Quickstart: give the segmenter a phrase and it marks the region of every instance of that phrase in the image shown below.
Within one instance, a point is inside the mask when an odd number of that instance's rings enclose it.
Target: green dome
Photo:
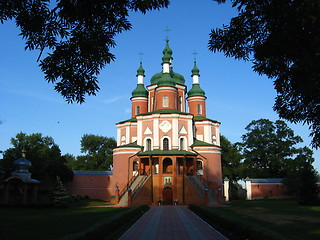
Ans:
[[[185,79],[181,74],[173,72],[172,70],[170,73],[172,77],[175,81],[178,85],[179,84],[184,85],[185,83]]]
[[[205,96],[205,94],[204,89],[203,91],[200,87],[200,84],[193,84],[192,87],[188,93],[188,97],[199,96]]]
[[[174,82],[178,84],[185,85],[185,79],[181,74],[174,72],[171,70],[170,73],[171,78],[173,78]],[[151,77],[150,81],[152,85],[154,84],[158,84],[159,79],[162,78],[162,77],[164,73],[160,72],[161,73],[157,73]]]
[[[148,97],[148,91],[145,89],[144,84],[137,84],[137,85],[136,89],[132,91],[132,97]]]
[[[192,75],[191,76],[197,75],[200,76],[199,72],[201,71],[197,68],[196,63],[196,61],[194,61],[194,66],[192,70]]]
[[[172,55],[173,51],[172,50],[169,46],[168,42],[170,41],[167,38],[166,42],[166,46],[162,52],[163,54],[162,60],[162,64],[166,63],[170,63],[171,58],[172,60]]]
[[[158,79],[157,84],[159,86],[172,86],[174,87],[176,83],[175,82],[173,78],[171,77],[170,73],[162,73],[162,76]]]
[[[140,62],[140,65],[138,69],[137,70],[137,75],[135,76],[143,75],[141,76],[146,76],[144,75],[145,71],[142,66],[142,62]]]

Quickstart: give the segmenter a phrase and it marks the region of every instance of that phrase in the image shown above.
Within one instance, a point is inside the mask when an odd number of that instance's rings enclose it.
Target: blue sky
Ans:
[[[24,51],[24,44],[14,23],[8,22],[0,26],[0,102],[0,120],[4,123],[0,124],[0,150],[5,150],[11,146],[10,139],[20,132],[29,134],[41,132],[44,136],[51,136],[59,146],[63,153],[80,154],[80,139],[85,134],[94,134],[112,137],[116,137],[116,130],[115,123],[131,118],[131,93],[137,84],[136,71],[139,66],[140,57],[139,52],[143,51],[142,62],[146,72],[145,82],[148,86],[151,76],[161,71],[162,51],[165,45],[164,39],[168,35],[173,53],[173,69],[184,76],[189,90],[192,83],[191,72],[194,57],[193,52],[197,52],[197,64],[200,71],[200,85],[206,91],[207,101],[207,117],[221,122],[221,133],[232,142],[241,141],[241,135],[245,133],[245,127],[253,120],[264,118],[274,121],[279,118],[272,108],[276,94],[272,81],[253,72],[250,63],[227,58],[220,53],[209,52],[207,48],[210,30],[229,23],[231,17],[236,14],[229,4],[218,4],[210,0],[177,0],[172,2],[169,8],[158,11],[149,12],[145,15],[138,13],[132,13],[129,19],[132,24],[133,29],[117,36],[116,40],[117,46],[112,51],[116,56],[116,61],[106,66],[99,77],[101,91],[96,96],[88,97],[85,104],[67,104],[61,96],[53,90],[53,85],[46,82],[36,60],[39,53],[34,51]],[[304,142],[301,146],[309,145],[311,140],[307,126],[288,124],[295,132],[303,138]],[[314,166],[320,171],[320,151],[314,151],[315,162]],[[163,31],[168,27],[170,32]]]

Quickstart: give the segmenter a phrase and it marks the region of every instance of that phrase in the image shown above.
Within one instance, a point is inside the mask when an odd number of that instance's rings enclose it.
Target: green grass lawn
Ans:
[[[0,240],[10,240],[31,239],[36,240],[44,239],[48,240],[53,239],[58,239],[69,234],[80,232],[93,225],[109,218],[112,218],[121,213],[129,210],[125,208],[99,207],[93,207],[98,206],[105,205],[105,203],[100,201],[83,201],[69,208],[60,209],[50,208],[43,209],[29,208],[0,208]]]
[[[320,206],[303,206],[299,205],[293,200],[256,200],[252,201],[233,201],[229,206],[221,208],[212,208],[206,207],[206,210],[237,222],[240,224],[246,224],[263,228],[280,235],[285,239],[292,240],[298,240],[305,239],[307,240],[320,239]]]

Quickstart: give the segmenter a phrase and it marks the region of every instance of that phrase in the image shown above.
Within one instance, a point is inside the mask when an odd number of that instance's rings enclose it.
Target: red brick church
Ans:
[[[222,198],[222,178],[219,130],[220,122],[207,118],[206,113],[206,100],[205,91],[201,89],[199,80],[200,74],[195,60],[192,71],[192,87],[188,92],[184,76],[173,71],[172,51],[167,40],[162,59],[162,70],[151,77],[149,86],[144,84],[145,72],[141,62],[137,72],[137,86],[132,92],[132,114],[130,119],[117,123],[117,148],[114,149],[113,166],[113,172],[75,171],[74,181],[66,187],[73,193],[88,195],[93,198],[98,198],[124,205],[147,204],[214,204]]]

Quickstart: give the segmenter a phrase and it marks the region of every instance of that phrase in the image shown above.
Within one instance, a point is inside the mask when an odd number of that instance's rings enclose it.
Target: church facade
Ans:
[[[192,88],[187,92],[184,77],[172,70],[172,51],[167,40],[162,59],[162,71],[152,76],[149,85],[145,87],[144,82],[145,73],[141,62],[137,74],[137,87],[133,90],[131,99],[132,105],[132,114],[131,119],[117,123],[117,147],[114,151],[113,166],[113,176],[117,183],[119,190],[128,188],[134,179],[144,182],[145,189],[139,189],[141,196],[135,195],[132,200],[151,202],[163,201],[163,204],[201,202],[202,198],[197,196],[197,185],[202,184],[213,190],[217,195],[222,186],[221,157],[219,135],[219,122],[206,117],[206,99],[205,92],[201,89],[199,81],[200,74],[195,61],[192,71]]]
[[[131,118],[116,124],[117,130],[117,146],[114,150],[113,157],[113,169],[112,174],[105,174],[108,179],[108,186],[105,191],[108,192],[108,196],[113,196],[113,202],[122,205],[151,204],[213,204],[222,200],[222,179],[219,122],[206,117],[206,100],[205,91],[201,89],[199,80],[200,76],[195,60],[191,76],[193,81],[191,89],[187,92],[187,87],[183,76],[173,71],[172,52],[167,39],[162,58],[162,70],[151,77],[149,85],[145,86],[145,72],[141,62],[137,72],[137,86],[132,92],[131,102],[132,106]],[[77,182],[77,173],[75,178]]]

